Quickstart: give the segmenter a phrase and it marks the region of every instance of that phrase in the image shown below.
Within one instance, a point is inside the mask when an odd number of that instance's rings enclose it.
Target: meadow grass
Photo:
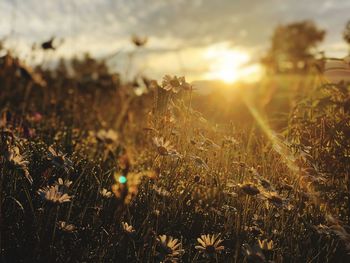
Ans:
[[[343,84],[324,86],[314,75],[267,77],[254,87],[235,91],[233,99],[223,100],[226,95],[216,91],[207,98],[193,92],[185,80],[165,79],[166,83],[144,82],[147,92],[140,96],[135,94],[133,84],[119,82],[108,75],[107,84],[103,86],[102,81],[69,76],[61,72],[41,72],[47,84],[41,85],[31,76],[18,75],[18,65],[3,62],[0,76],[1,144],[1,257],[3,262],[285,262],[349,262],[350,237],[347,231],[349,219],[349,87]]]

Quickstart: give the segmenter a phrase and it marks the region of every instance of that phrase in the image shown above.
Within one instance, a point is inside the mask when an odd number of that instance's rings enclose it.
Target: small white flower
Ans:
[[[76,232],[77,228],[77,227],[72,224],[68,224],[67,222],[63,221],[59,221],[58,224],[59,229],[65,232],[71,233]]]
[[[107,190],[108,189],[103,188],[100,192],[101,195],[106,198],[110,198],[114,195],[113,194],[112,192]]]
[[[162,88],[168,91],[172,91],[173,93],[177,93],[181,90],[190,90],[191,88],[190,84],[186,82],[186,81],[184,77],[179,77],[175,76],[171,77],[170,75],[165,75],[162,82]]]
[[[169,155],[174,155],[178,153],[174,150],[174,148],[169,141],[166,140],[162,137],[155,137],[154,139],[153,137],[153,142],[157,148],[157,150],[159,154],[164,156]]]
[[[224,241],[221,239],[219,234],[214,235],[216,234],[211,235],[207,234],[209,235],[201,235],[201,237],[199,238],[197,238],[199,245],[195,246],[196,249],[200,251],[198,252],[204,253],[209,256],[211,256],[224,250],[224,246],[220,244]]]
[[[45,187],[38,190],[38,194],[44,199],[50,202],[55,203],[61,203],[70,202],[72,197],[73,196],[69,196],[67,193],[63,193],[59,191],[59,187],[58,185],[54,185],[56,186]]]
[[[177,239],[172,238],[174,237],[163,235],[159,235],[157,239],[159,245],[157,250],[158,254],[164,262],[177,262],[182,255],[183,255],[184,251],[182,248],[182,243]]]
[[[56,184],[60,186],[64,186],[68,188],[70,187],[70,186],[73,182],[67,179],[63,180],[62,178],[58,178],[58,179],[56,183]]]
[[[58,167],[63,168],[66,172],[73,169],[73,165],[72,161],[67,158],[66,155],[59,151],[55,151],[51,145],[48,149],[49,152],[48,153],[47,157],[49,161],[51,161],[54,166]]]
[[[28,168],[29,161],[25,160],[25,158],[20,154],[19,149],[18,147],[13,147],[9,152],[7,158],[9,163],[13,168],[18,170],[22,172],[29,182],[32,184],[33,180],[34,179],[30,176]]]
[[[133,235],[135,232],[135,230],[132,225],[130,225],[126,222],[124,222],[120,223],[122,224],[122,228],[124,232],[125,233],[129,235]]]

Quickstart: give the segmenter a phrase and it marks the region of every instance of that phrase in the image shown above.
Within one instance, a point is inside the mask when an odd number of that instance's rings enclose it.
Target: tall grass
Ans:
[[[1,258],[6,262],[152,262],[347,262],[350,240],[346,225],[349,221],[349,85],[336,85],[320,86],[305,79],[268,79],[253,90],[236,91],[234,101],[223,101],[223,94],[213,93],[207,101],[190,89],[184,89],[177,93],[164,89],[164,85],[144,80],[146,93],[141,96],[135,94],[133,85],[116,80],[116,76],[106,71],[94,78],[88,78],[96,69],[70,76],[64,71],[41,71],[45,84],[36,82],[32,72],[28,76],[19,72],[21,65],[14,62],[13,57],[8,57],[1,64],[0,78],[1,140]],[[302,99],[294,94],[305,94]]]

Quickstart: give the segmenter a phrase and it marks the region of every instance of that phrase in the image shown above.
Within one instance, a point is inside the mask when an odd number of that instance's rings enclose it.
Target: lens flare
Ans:
[[[125,184],[127,182],[127,178],[125,176],[121,175],[120,175],[118,179],[118,182],[122,184]]]

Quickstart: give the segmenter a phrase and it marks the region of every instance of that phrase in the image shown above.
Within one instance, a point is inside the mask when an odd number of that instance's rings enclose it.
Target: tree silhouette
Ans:
[[[317,26],[311,21],[302,21],[284,25],[278,25],[274,32],[271,41],[271,46],[266,55],[262,60],[262,63],[269,69],[274,72],[281,73],[299,73],[307,71],[308,67],[315,60],[316,48],[319,43],[324,39],[325,31],[317,28]]]
[[[348,51],[350,55],[350,19],[347,23],[343,32],[343,38],[349,46],[349,51]]]

